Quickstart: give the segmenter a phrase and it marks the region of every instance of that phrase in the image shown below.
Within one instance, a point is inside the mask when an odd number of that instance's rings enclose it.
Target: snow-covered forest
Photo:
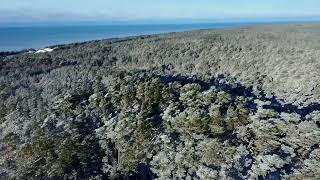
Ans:
[[[1,53],[0,60],[0,179],[316,179],[320,177],[320,80],[320,31],[319,25],[286,25],[251,27],[222,30],[208,30],[96,41],[51,47],[53,51],[37,53]]]

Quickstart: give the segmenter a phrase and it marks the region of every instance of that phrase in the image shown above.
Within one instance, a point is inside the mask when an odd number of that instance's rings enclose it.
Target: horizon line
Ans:
[[[70,20],[60,21],[52,21],[30,22],[22,22],[0,23],[0,28],[21,27],[39,27],[43,26],[47,27],[56,26],[74,26],[81,25],[79,26],[86,25],[168,25],[199,24],[203,24],[208,23],[212,24],[219,23],[287,23],[320,22],[320,16],[304,16],[288,17],[282,16],[284,17],[245,17],[223,18],[213,18],[191,19],[161,19],[129,20],[109,20],[103,21],[105,20],[87,21],[74,21]]]

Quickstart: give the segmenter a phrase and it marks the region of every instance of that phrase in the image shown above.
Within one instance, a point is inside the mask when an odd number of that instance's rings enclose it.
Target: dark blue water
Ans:
[[[0,51],[16,51],[31,48],[42,48],[47,46],[77,42],[81,42],[91,40],[108,39],[106,38],[122,37],[140,35],[145,35],[161,33],[172,32],[177,32],[201,29],[211,29],[220,28],[237,27],[242,26],[249,25],[249,23],[216,23],[214,24],[192,24],[182,25],[184,24],[176,25],[115,25],[93,26],[79,26],[42,27],[24,27],[4,28],[0,28]]]

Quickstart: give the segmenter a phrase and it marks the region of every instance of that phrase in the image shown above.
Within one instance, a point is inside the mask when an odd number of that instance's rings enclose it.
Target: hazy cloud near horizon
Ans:
[[[113,21],[137,21],[160,20],[202,19],[207,19],[214,18],[218,19],[231,18],[246,18],[269,17],[311,17],[320,16],[320,0],[276,0],[262,1],[250,0],[227,0],[223,1],[215,0],[138,0],[123,0],[119,1],[113,0],[93,0],[89,1],[85,0],[54,0],[0,0],[0,24],[39,23],[45,22],[92,21],[108,22]]]

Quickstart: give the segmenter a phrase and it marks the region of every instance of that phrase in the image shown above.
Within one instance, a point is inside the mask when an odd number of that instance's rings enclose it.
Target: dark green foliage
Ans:
[[[54,141],[49,137],[42,132],[35,132],[33,136],[32,137],[30,145],[29,143],[23,146],[19,151],[17,155],[17,159],[16,163],[18,169],[17,170],[21,178],[22,177],[32,177],[39,178],[47,176],[47,169],[51,169],[52,166],[57,157],[54,151]]]

